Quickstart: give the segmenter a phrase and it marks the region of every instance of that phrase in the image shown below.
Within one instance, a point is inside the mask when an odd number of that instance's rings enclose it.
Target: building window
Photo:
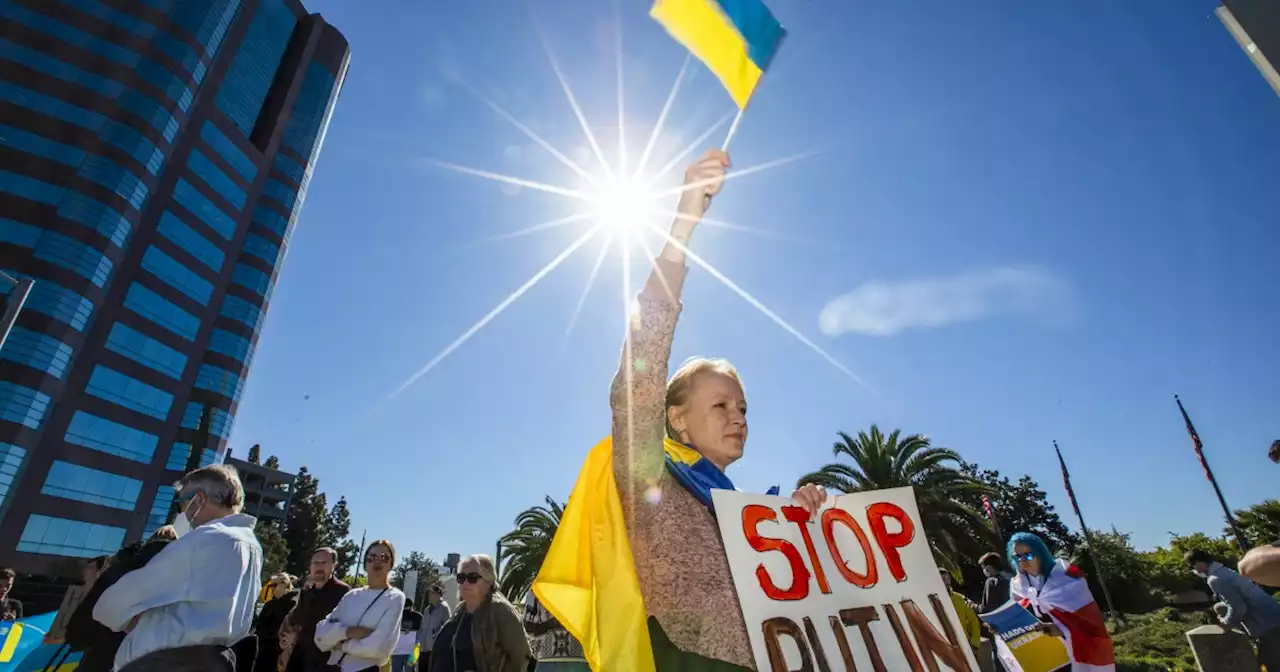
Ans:
[[[83,521],[32,514],[28,520],[16,549],[20,552],[87,558],[113,554],[121,548],[125,533],[125,528],[90,523]]]
[[[70,346],[50,336],[14,326],[0,351],[0,357],[25,365],[59,379],[63,376],[72,356],[73,351]]]
[[[212,122],[206,121],[202,126],[200,138],[249,182],[253,182],[257,175],[258,169],[253,160],[248,156]]]
[[[31,248],[34,257],[72,271],[91,281],[99,287],[103,287],[111,272],[113,264],[101,251],[57,232],[5,219],[0,219],[0,242]]]
[[[169,523],[169,518],[176,492],[175,488],[170,485],[159,485],[157,489],[143,534],[143,539],[149,539],[156,530]]]
[[[287,210],[292,210],[296,197],[296,190],[284,184],[273,178],[268,178],[264,186],[264,194],[274,199],[278,202]]]
[[[173,197],[175,201],[196,216],[204,223],[228,240],[233,238],[236,228],[236,223],[234,219],[219,208],[185,179],[179,178],[173,190]]]
[[[185,472],[188,467],[188,460],[191,453],[192,445],[184,442],[174,442],[165,468],[175,471]],[[224,455],[215,449],[207,448],[202,451],[201,458],[196,469],[223,463]]]
[[[197,149],[192,151],[188,158],[187,165],[191,172],[195,174],[217,193],[225,198],[239,210],[244,208],[246,197],[245,191],[205,155]]]
[[[42,494],[115,508],[132,511],[136,505],[142,484],[140,480],[90,468],[68,462],[57,460],[52,464],[45,482],[41,490]]]
[[[78,175],[97,183],[117,194],[137,210],[141,210],[146,201],[149,190],[139,177],[108,158],[90,154],[79,167]]]
[[[149,433],[78,410],[74,415],[64,438],[66,442],[147,464],[151,463],[159,438]]]
[[[38,430],[50,404],[51,400],[49,396],[36,390],[0,379],[0,420],[5,420],[19,424],[34,430]]]
[[[152,245],[145,252],[141,262],[141,267],[202,305],[207,305],[213,290],[213,285],[186,266]]]
[[[269,275],[258,269],[237,263],[233,269],[232,282],[251,290],[265,299],[269,299],[273,286]]]
[[[261,308],[233,295],[227,294],[224,298],[223,308],[219,311],[221,316],[236,320],[250,327],[256,333],[260,326],[262,313]]]
[[[216,272],[220,272],[225,259],[225,253],[215,244],[183,222],[170,212],[166,211],[161,215],[157,229],[161,234]]]
[[[94,369],[85,391],[92,395],[124,407],[160,420],[165,419],[172,405],[173,395],[157,388],[98,364]]]
[[[0,505],[3,505],[21,467],[27,451],[23,448],[9,443],[0,442]]]
[[[196,42],[204,47],[208,56],[206,60],[211,61],[218,50],[228,28],[240,4],[238,0],[216,0],[212,2],[192,3],[161,0],[147,0],[154,6],[167,12],[175,24],[185,29],[195,37]]]
[[[194,384],[196,388],[203,389],[221,394],[238,403],[242,389],[240,376],[224,369],[210,364],[202,364],[199,370]]]
[[[117,321],[113,326],[106,343],[108,349],[180,381],[188,356]]]
[[[46,54],[0,38],[0,59],[20,64],[42,73],[91,90],[113,101],[118,107],[134,114],[160,131],[167,141],[171,142],[178,128],[177,120],[156,101],[109,78],[82,69]]]
[[[6,146],[18,151],[56,161],[72,167],[78,167],[87,156],[84,150],[52,140],[43,136],[32,133],[6,125],[0,124],[0,146]]]
[[[224,439],[229,436],[232,424],[232,415],[219,408],[212,408],[210,422],[210,433]],[[197,402],[188,402],[182,419],[181,426],[188,429],[198,430],[202,415],[206,406]]]
[[[263,0],[258,6],[255,14],[244,36],[238,52],[221,84],[215,100],[217,106],[247,137],[251,133],[297,21],[293,13],[282,0]]]
[[[261,225],[271,231],[284,238],[288,227],[289,221],[278,213],[265,205],[258,205],[255,209],[253,214],[252,221]]]
[[[124,305],[140,315],[188,340],[194,340],[200,326],[199,319],[144,286],[134,283],[129,289],[125,298]]]
[[[208,349],[232,357],[248,366],[251,360],[253,348],[251,342],[245,338],[220,329],[214,329],[210,337]]]
[[[243,249],[247,252],[261,259],[274,267],[278,261],[280,253],[280,246],[254,234],[248,234],[245,239],[243,245]]]
[[[34,283],[24,306],[24,310],[31,310],[47,315],[68,325],[82,332],[92,314],[93,304],[82,296],[51,281],[34,277]],[[4,271],[14,277],[21,275],[11,270]],[[0,220],[0,231],[5,226]]]
[[[60,202],[66,191],[64,188],[22,175],[5,171],[0,171],[0,191],[6,192],[19,197],[55,206]]]
[[[68,191],[58,206],[58,215],[70,221],[75,222],[102,234],[122,249],[128,238],[132,225],[128,219],[112,208],[77,191]]]

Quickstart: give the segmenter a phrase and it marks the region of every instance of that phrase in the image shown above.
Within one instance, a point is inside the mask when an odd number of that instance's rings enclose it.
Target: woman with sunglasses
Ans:
[[[460,607],[436,637],[432,651],[430,672],[526,672],[531,657],[529,644],[518,611],[497,589],[494,563],[491,556],[481,554],[468,557],[460,564],[456,577],[459,587]]]
[[[315,642],[320,651],[330,651],[329,666],[345,672],[375,672],[388,663],[401,633],[401,620],[405,602],[404,594],[389,584],[389,575],[395,564],[395,549],[389,540],[378,540],[371,543],[365,552],[364,561],[368,582],[366,586],[350,590],[343,596],[335,609],[316,626]]]
[[[269,587],[270,596],[259,614],[255,628],[258,639],[258,649],[253,670],[257,672],[276,672],[281,653],[279,634],[285,618],[296,604],[298,593],[294,591],[291,578],[284,573],[271,576]]]
[[[1026,532],[1018,532],[1011,537],[1008,547],[1011,565],[1017,569],[1017,575],[1010,581],[1010,590],[1014,599],[1019,600],[1038,617],[1051,619],[1052,625],[1046,624],[1042,629],[1054,636],[1064,638],[1072,661],[1072,672],[1115,672],[1113,645],[1101,611],[1093,597],[1083,572],[1062,560],[1055,560],[1040,536]]]

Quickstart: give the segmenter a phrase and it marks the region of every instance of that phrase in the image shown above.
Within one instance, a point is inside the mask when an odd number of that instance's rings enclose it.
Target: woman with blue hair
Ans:
[[[1012,536],[1008,545],[1010,563],[1018,572],[1010,583],[1011,595],[1040,618],[1048,617],[1057,631],[1065,640],[1072,659],[1072,672],[1115,672],[1113,645],[1101,611],[1093,597],[1082,571],[1062,560],[1055,560],[1043,540],[1035,534],[1020,531]]]

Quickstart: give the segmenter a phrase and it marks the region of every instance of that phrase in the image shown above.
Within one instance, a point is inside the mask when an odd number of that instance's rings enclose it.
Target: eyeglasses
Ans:
[[[374,561],[388,562],[392,559],[390,553],[370,553],[365,556],[365,562],[376,562]]]
[[[1026,552],[1028,553],[1016,554],[1013,556],[1016,562],[1029,562],[1035,558],[1036,556],[1034,552]]]
[[[481,574],[472,572],[473,573],[459,573],[456,578],[460,584],[473,583],[471,584],[477,583],[484,578]]]

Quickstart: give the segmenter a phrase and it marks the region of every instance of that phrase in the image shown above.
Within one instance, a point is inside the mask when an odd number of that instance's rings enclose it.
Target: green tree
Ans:
[[[256,465],[260,463],[260,450],[261,452],[260,444],[254,444],[249,450],[247,458],[248,462]]]
[[[1236,510],[1235,515],[1242,534],[1248,538],[1248,545],[1256,545],[1272,543],[1280,540],[1280,500],[1269,499],[1246,509]],[[1228,526],[1225,534],[1233,534]]]
[[[564,505],[547,495],[544,506],[534,506],[520,513],[515,520],[515,528],[500,539],[498,546],[499,557],[505,562],[500,579],[500,584],[504,593],[513,603],[521,604],[541,568],[564,513]]]
[[[868,431],[860,432],[856,438],[841,432],[841,440],[833,445],[833,456],[850,459],[851,464],[834,462],[800,478],[798,485],[813,483],[837,492],[846,493],[909,486],[913,488],[925,532],[936,559],[944,566],[956,572],[964,559],[978,555],[997,543],[983,515],[964,500],[983,493],[983,484],[961,470],[962,460],[956,451],[931,445],[928,438],[917,434],[903,436],[898,429],[885,436],[875,424]]]
[[[1108,532],[1092,531],[1091,542],[1082,543],[1070,558],[1072,563],[1085,572],[1091,590],[1100,607],[1105,611],[1107,607],[1100,581],[1105,578],[1116,610],[1122,613],[1143,613],[1163,605],[1163,596],[1152,590],[1152,580],[1153,568],[1146,555],[1137,551],[1131,543],[1131,535],[1114,531]],[[1100,576],[1098,569],[1099,565],[1103,570]]]
[[[418,607],[426,603],[424,597],[428,588],[440,584],[440,566],[420,551],[411,551],[408,555],[402,558],[397,566],[393,568],[390,579],[392,585],[402,590],[404,589],[404,580],[409,571],[418,571],[417,587],[414,595],[408,595]]]
[[[265,467],[278,470],[280,468],[279,464],[279,458],[274,455],[270,455],[263,464]]]
[[[1025,474],[1015,482],[1000,474],[997,470],[983,469],[976,464],[966,463],[962,465],[962,471],[983,484],[994,511],[1001,535],[999,547],[994,550],[1003,554],[1008,540],[1014,533],[1025,531],[1034,533],[1045,540],[1051,551],[1070,555],[1081,541],[1071,532],[1047,499],[1047,494],[1034,479]],[[962,497],[962,501],[975,510],[983,511],[982,492],[972,492]]]
[[[1206,583],[1192,574],[1184,561],[1185,554],[1191,550],[1200,549],[1206,551],[1225,566],[1235,568],[1241,557],[1241,553],[1232,536],[1210,537],[1202,532],[1184,536],[1172,535],[1168,547],[1163,546],[1145,554],[1150,570],[1150,581],[1152,586],[1162,591],[1171,597],[1192,589],[1207,591]]]
[[[289,556],[289,548],[280,530],[276,524],[260,519],[255,526],[255,533],[262,549],[263,563],[262,576],[266,578],[285,571]]]
[[[307,573],[311,556],[316,548],[321,546],[321,541],[324,536],[327,519],[324,494],[318,492],[318,482],[309,472],[306,467],[301,466],[295,480],[293,496],[286,517],[283,533],[288,549],[287,571],[301,576]]]
[[[337,573],[344,575],[351,570],[352,565],[360,559],[359,555],[362,551],[356,543],[349,538],[350,524],[350,514],[345,497],[340,497],[337,503],[326,512],[325,526],[320,538],[320,545],[334,548],[338,554]]]

